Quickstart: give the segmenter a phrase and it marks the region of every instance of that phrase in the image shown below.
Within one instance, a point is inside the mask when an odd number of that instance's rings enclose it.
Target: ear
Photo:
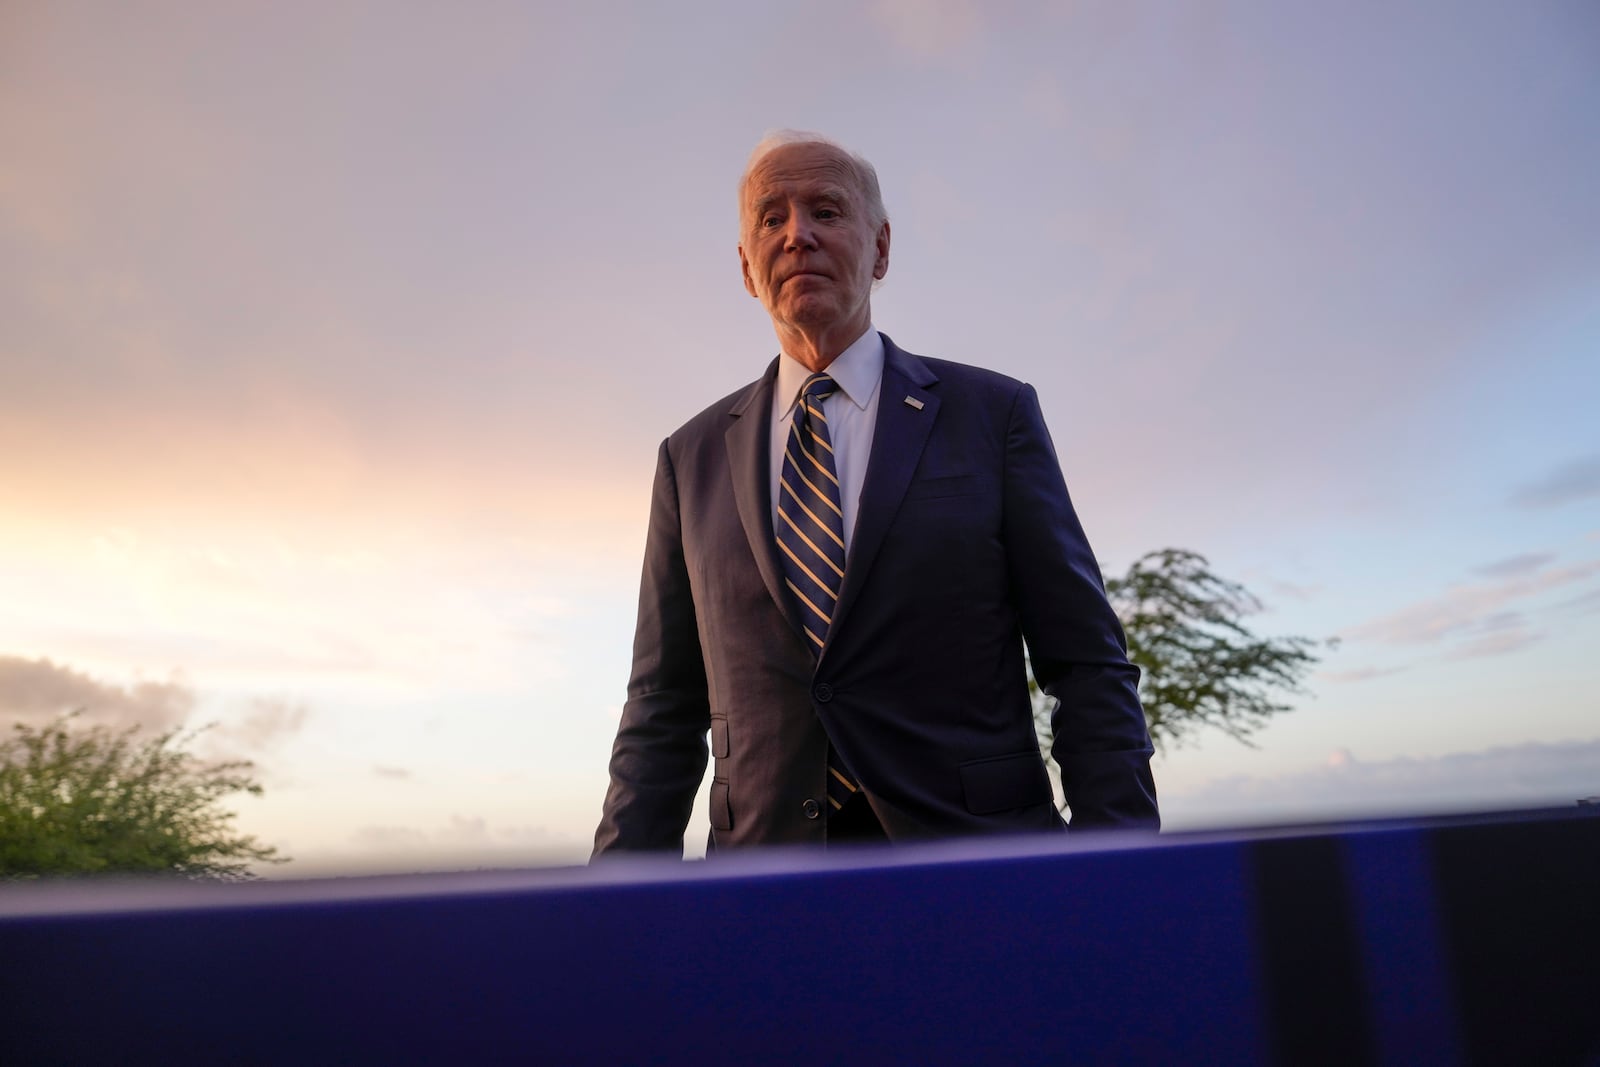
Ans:
[[[876,245],[877,255],[874,263],[873,272],[874,279],[881,280],[886,276],[889,262],[890,238],[891,234],[889,221],[885,220],[882,224],[876,238]]]
[[[738,248],[741,271],[746,290],[753,297],[759,297],[751,275],[749,263],[741,244]]]

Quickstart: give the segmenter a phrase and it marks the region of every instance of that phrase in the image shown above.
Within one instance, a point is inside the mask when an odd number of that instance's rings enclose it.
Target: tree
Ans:
[[[250,878],[251,862],[284,862],[275,849],[233,830],[234,813],[219,806],[222,798],[238,792],[260,795],[249,761],[204,762],[184,748],[198,732],[173,729],[136,741],[137,726],[118,731],[102,726],[82,727],[73,713],[41,728],[16,723],[12,737],[0,743],[0,878],[93,873],[170,873],[189,877],[234,880]]]
[[[1151,552],[1134,562],[1124,576],[1106,579],[1107,595],[1126,632],[1130,660],[1142,670],[1139,693],[1153,742],[1160,748],[1182,743],[1203,726],[1214,726],[1243,743],[1274,715],[1290,709],[1280,694],[1299,692],[1304,675],[1319,658],[1312,651],[1320,642],[1304,637],[1259,638],[1240,619],[1261,610],[1261,602],[1238,583],[1214,575],[1205,557],[1187,550],[1170,548]],[[1053,702],[1036,691],[1035,714],[1042,746],[1047,753],[1051,735],[1048,709]]]

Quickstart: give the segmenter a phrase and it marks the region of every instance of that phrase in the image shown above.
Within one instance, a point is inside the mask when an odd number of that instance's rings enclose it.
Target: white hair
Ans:
[[[744,206],[744,194],[751,174],[760,161],[773,151],[789,145],[810,144],[826,146],[840,155],[855,179],[858,190],[863,194],[870,222],[874,231],[888,220],[876,170],[866,158],[824,135],[815,132],[790,129],[776,129],[766,133],[751,152],[738,186],[742,230]]]

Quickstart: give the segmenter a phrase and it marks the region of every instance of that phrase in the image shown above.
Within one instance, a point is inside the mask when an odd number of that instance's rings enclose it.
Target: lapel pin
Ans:
[[[924,408],[924,403],[920,400],[908,394],[904,399],[904,403],[919,411]]]

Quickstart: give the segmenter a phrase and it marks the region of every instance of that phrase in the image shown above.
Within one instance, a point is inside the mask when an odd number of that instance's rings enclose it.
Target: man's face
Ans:
[[[852,170],[836,150],[819,144],[795,144],[779,147],[762,158],[748,176],[742,195],[740,259],[746,289],[763,303],[777,327],[812,332],[839,328],[864,331],[870,322],[870,291],[873,280],[885,276],[888,267],[889,223],[874,226]]]

